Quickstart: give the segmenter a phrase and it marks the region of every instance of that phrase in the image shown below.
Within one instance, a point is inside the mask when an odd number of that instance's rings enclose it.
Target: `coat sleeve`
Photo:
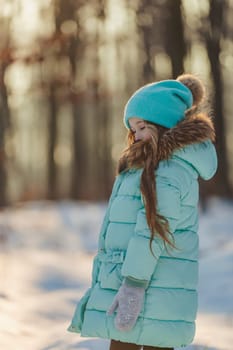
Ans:
[[[132,237],[129,242],[124,262],[122,266],[122,273],[123,277],[131,277],[140,280],[149,281],[154,271],[159,258],[165,248],[163,240],[156,234],[152,244],[153,255],[151,252],[149,244],[150,240],[150,230],[147,224],[145,207],[144,206],[138,212],[134,235]],[[168,220],[170,231],[172,234],[175,230],[180,216],[180,191],[178,187],[165,177],[157,176],[156,178],[157,204],[159,214],[163,216]]]

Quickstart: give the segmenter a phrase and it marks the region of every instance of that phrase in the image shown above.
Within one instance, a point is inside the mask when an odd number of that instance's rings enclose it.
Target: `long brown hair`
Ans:
[[[155,172],[159,162],[159,149],[158,151],[159,140],[167,129],[161,126],[146,122],[147,126],[151,132],[151,137],[149,140],[136,142],[134,140],[134,134],[129,130],[127,137],[127,148],[123,152],[118,163],[118,174],[125,170],[132,168],[141,168],[143,169],[141,177],[140,188],[145,206],[147,223],[151,232],[150,243],[150,248],[153,254],[152,247],[153,240],[156,234],[160,236],[163,240],[165,245],[167,242],[170,246],[174,247],[172,234],[170,233],[168,220],[157,212],[156,179]]]

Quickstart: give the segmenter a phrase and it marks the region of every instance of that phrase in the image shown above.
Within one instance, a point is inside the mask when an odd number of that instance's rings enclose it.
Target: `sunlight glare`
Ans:
[[[108,6],[108,15],[106,19],[106,30],[108,34],[113,36],[120,33],[121,32],[125,32],[128,20],[127,13],[124,8],[122,4],[122,1],[120,0],[117,2],[110,0]]]
[[[190,52],[190,57],[191,57],[189,62],[190,64],[190,69],[195,75],[195,72],[198,72],[198,75],[206,77],[209,73],[210,68],[208,62],[209,62],[208,59],[207,53],[204,47],[199,43],[195,43],[197,44],[193,44],[193,45]]]
[[[163,79],[163,77],[170,76],[172,75],[172,71],[171,60],[167,54],[163,52],[159,52],[161,53],[156,54],[154,58],[154,63],[156,75],[159,78]]]
[[[13,94],[23,94],[29,89],[30,85],[30,76],[31,72],[27,69],[25,65],[19,61],[20,62],[16,62],[8,67],[5,77],[5,81],[7,86],[9,86]]]
[[[19,6],[20,10],[17,15],[13,18],[12,29],[12,33],[14,38],[17,42],[17,44],[22,46],[24,45],[31,44],[32,40],[40,33],[46,32],[51,30],[45,21],[45,19],[40,13],[45,6],[39,1],[19,0]],[[47,3],[46,7],[49,7],[50,2]]]
[[[13,10],[13,6],[12,4],[8,2],[9,3],[3,3],[1,4],[0,2],[1,10],[1,17],[10,17],[12,14]]]
[[[75,35],[77,32],[77,23],[73,20],[67,20],[63,22],[61,26],[61,32],[66,35]]]
[[[220,61],[221,63],[224,67],[225,68],[230,71],[232,71],[233,69],[233,58],[231,54],[227,52],[224,51],[220,53]]]
[[[65,144],[59,144],[55,149],[54,155],[54,159],[56,164],[62,167],[64,167],[70,164],[72,157],[71,151],[69,146]]]
[[[191,15],[199,16],[200,14],[204,16],[208,15],[209,11],[209,5],[210,7],[209,1],[205,0],[200,1],[192,0],[183,0],[182,3],[183,6],[186,12]]]

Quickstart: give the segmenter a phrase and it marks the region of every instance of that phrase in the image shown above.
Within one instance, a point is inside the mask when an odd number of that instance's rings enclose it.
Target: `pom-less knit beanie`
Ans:
[[[130,129],[129,120],[132,117],[137,117],[150,122],[169,128],[173,127],[185,117],[185,111],[191,107],[193,102],[193,98],[191,90],[179,81],[175,80],[165,80],[159,82],[146,85],[141,88],[134,93],[126,104],[124,112],[124,123],[126,128]]]

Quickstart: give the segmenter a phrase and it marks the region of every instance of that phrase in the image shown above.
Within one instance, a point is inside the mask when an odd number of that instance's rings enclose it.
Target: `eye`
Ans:
[[[132,134],[135,134],[136,132],[136,130],[131,130],[133,129],[130,130]]]
[[[145,126],[143,126],[139,129],[142,130],[146,129],[145,128]]]

